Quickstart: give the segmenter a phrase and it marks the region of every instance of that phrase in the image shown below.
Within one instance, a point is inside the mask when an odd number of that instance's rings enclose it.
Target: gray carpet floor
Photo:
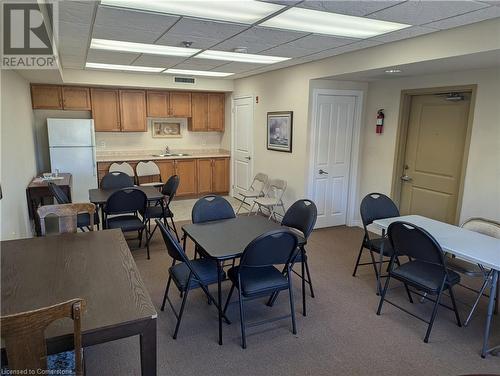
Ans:
[[[372,266],[361,267],[356,278],[351,276],[363,232],[358,228],[336,227],[314,231],[309,242],[308,251],[316,298],[312,300],[308,295],[308,317],[302,317],[301,310],[300,280],[294,277],[294,288],[298,331],[297,335],[291,334],[291,320],[283,320],[248,330],[247,350],[241,348],[238,304],[231,304],[228,310],[232,325],[224,325],[224,346],[217,344],[217,314],[213,305],[209,306],[201,291],[191,291],[177,341],[172,339],[176,319],[167,306],[163,313],[160,309],[170,261],[159,233],[156,233],[151,245],[151,260],[147,260],[145,249],[133,250],[138,245],[131,240],[130,245],[143,279],[158,311],[158,375],[190,376],[195,375],[341,375],[427,375],[500,374],[500,356],[480,357],[487,300],[482,300],[474,318],[467,328],[457,327],[452,311],[440,308],[428,345],[423,342],[427,325],[386,303],[380,317],[375,314],[379,299],[376,295]],[[138,336],[85,349],[87,375],[140,375],[140,369]],[[286,314],[290,311],[287,295],[282,293],[273,308],[267,307],[264,300],[256,300],[247,304],[247,320],[254,321]],[[419,314],[429,317],[432,307],[430,302],[410,304],[405,297],[404,289],[395,282],[388,293],[388,297]],[[458,286],[455,291],[460,302],[459,307],[463,320],[475,295]],[[500,344],[500,316],[496,316],[492,329],[491,343]],[[181,301],[174,287],[171,295],[175,303]],[[223,296],[227,295],[231,283],[225,281]],[[112,286],[104,287],[112,294]],[[212,286],[211,291],[216,294],[216,286]],[[192,245],[188,249],[192,255]]]

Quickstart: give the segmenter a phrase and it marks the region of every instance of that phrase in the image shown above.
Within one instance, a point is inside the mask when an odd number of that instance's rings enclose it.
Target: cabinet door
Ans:
[[[213,179],[212,192],[215,193],[225,193],[229,192],[229,158],[215,158],[213,161],[213,167],[212,172],[213,170],[212,181]]]
[[[160,170],[161,178],[162,182],[165,183],[171,176],[175,174],[175,165],[173,160],[156,160],[155,162],[158,166]]]
[[[31,85],[32,107],[34,109],[63,109],[61,90],[61,86],[51,85]]]
[[[167,117],[169,114],[168,110],[169,110],[169,92],[165,92],[147,91],[147,116],[152,117]]]
[[[224,124],[225,110],[224,112],[225,104],[225,94],[221,93],[214,94],[208,94],[208,131],[224,131]]]
[[[146,114],[146,93],[142,90],[120,90],[120,107],[121,129],[122,131],[131,132],[143,132],[147,131]]]
[[[169,115],[173,117],[191,117],[191,93],[187,92],[170,92],[170,110]]]
[[[119,95],[118,90],[92,88],[91,91],[92,116],[94,120],[95,130],[97,132],[121,131],[120,122],[120,112]]]
[[[198,194],[206,194],[212,192],[212,185],[213,181],[212,176],[212,171],[213,159],[198,159],[197,164],[197,175],[198,185],[197,183],[198,188],[197,190]]]
[[[208,94],[204,93],[192,93],[192,105],[191,118],[188,124],[190,131],[208,131],[208,115],[207,117],[208,109]]]
[[[91,110],[90,96],[90,92],[89,88],[83,87],[75,87],[63,86],[62,88],[63,106],[64,110]]]
[[[179,186],[177,192],[177,196],[181,196],[194,195],[197,193],[197,188],[196,159],[187,160],[189,159],[183,159],[181,160],[175,160],[175,172],[179,177],[180,181]]]

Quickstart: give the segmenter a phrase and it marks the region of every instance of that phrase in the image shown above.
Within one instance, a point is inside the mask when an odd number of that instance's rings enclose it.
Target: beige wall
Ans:
[[[363,133],[363,151],[361,159],[361,176],[360,197],[372,191],[378,191],[390,194],[393,174],[401,91],[407,89],[460,85],[477,84],[477,92],[465,181],[460,222],[470,217],[479,216],[500,220],[500,109],[498,95],[500,84],[500,67],[491,69],[475,70],[406,78],[377,81],[369,84],[366,106],[366,118]],[[376,111],[384,107],[386,116],[383,135],[375,134],[375,123]]]
[[[30,224],[28,218],[25,189],[32,178],[36,173],[35,148],[33,126],[34,122],[30,94],[29,83],[14,71],[2,70],[0,78],[1,85],[1,181],[3,196],[1,202],[1,239],[5,240],[32,236]]]

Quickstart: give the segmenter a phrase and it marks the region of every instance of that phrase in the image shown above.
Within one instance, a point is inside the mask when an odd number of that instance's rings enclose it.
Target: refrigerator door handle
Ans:
[[[97,172],[96,159],[95,150],[94,148],[92,155],[93,174],[93,176],[97,176]]]

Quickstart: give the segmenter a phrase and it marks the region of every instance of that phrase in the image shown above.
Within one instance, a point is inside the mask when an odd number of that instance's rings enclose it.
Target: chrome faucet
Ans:
[[[165,154],[170,154],[170,150],[168,145],[166,146],[165,147]]]

